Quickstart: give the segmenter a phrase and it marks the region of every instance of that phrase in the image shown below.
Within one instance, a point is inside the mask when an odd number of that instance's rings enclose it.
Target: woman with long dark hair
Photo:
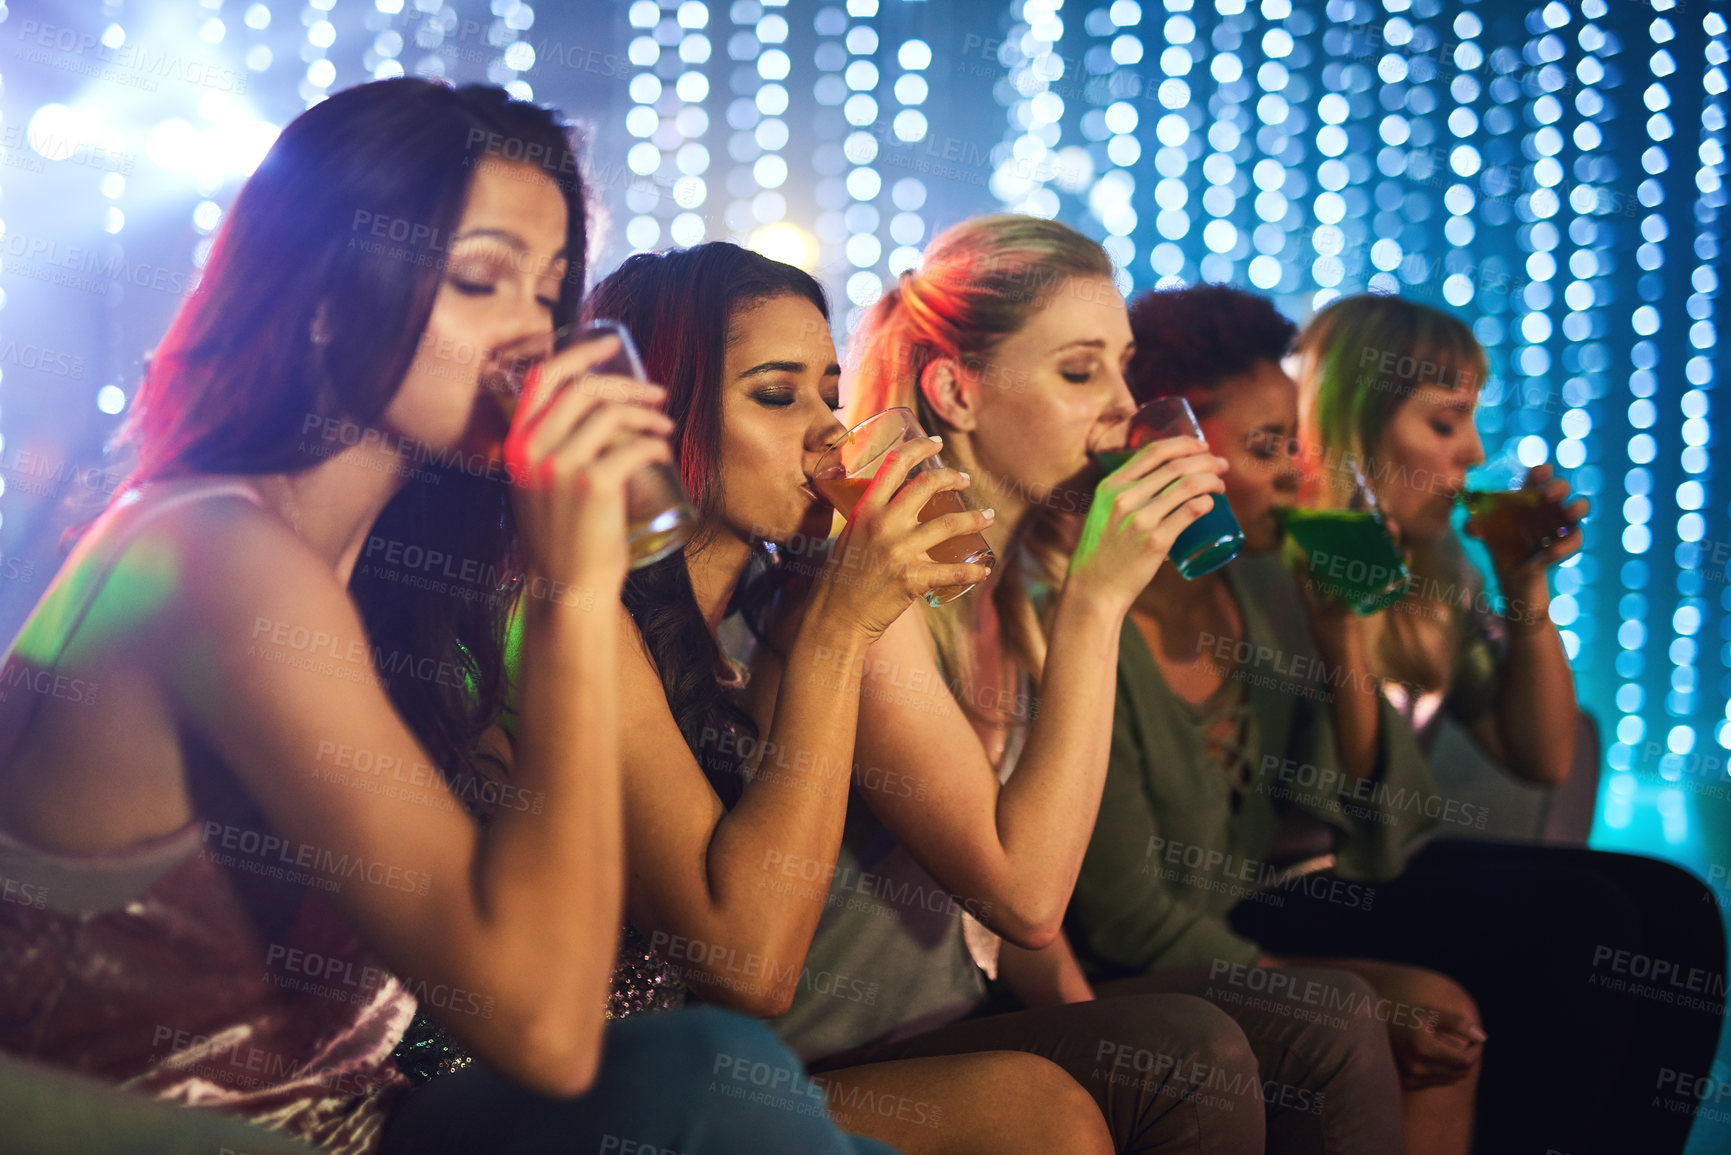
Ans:
[[[906,874],[862,875],[850,850],[862,816],[852,785],[881,784],[878,772],[855,755],[867,648],[918,607],[920,592],[987,579],[985,566],[935,564],[925,554],[950,537],[991,527],[990,511],[950,513],[920,524],[918,514],[935,492],[966,487],[966,475],[938,468],[903,484],[909,464],[937,450],[931,440],[909,441],[891,455],[827,547],[833,510],[811,485],[819,457],[846,432],[837,418],[840,376],[822,292],[806,273],[723,242],[633,257],[598,286],[587,308],[625,321],[642,342],[649,373],[668,382],[682,477],[701,514],[701,529],[681,554],[632,574],[624,595],[642,642],[623,662],[629,915],[640,943],[641,989],[677,1002],[685,993],[771,1018],[813,1002],[906,1034],[969,1011],[953,997],[972,969],[954,921],[921,952],[872,955],[881,933],[852,939],[863,953],[842,963],[808,953],[823,924],[852,904],[858,925],[898,917],[877,902],[887,890],[906,892]],[[1123,1052],[1110,1078],[1088,1088],[1079,1074],[1106,1022],[1055,1012],[1025,1029],[884,1062],[826,1063],[820,1081],[840,1123],[913,1152],[1261,1150],[1261,1114],[1241,1038],[1199,999],[1126,1000],[1109,1025]],[[774,657],[745,676],[730,614]],[[958,911],[950,896],[934,887],[917,900]]]
[[[606,341],[573,348],[541,364],[511,422],[490,394],[577,309],[588,251],[582,186],[568,134],[550,113],[491,89],[404,79],[359,86],[320,103],[287,126],[233,206],[203,277],[158,350],[130,421],[139,463],[123,492],[88,530],[6,654],[0,698],[0,872],[31,884],[43,903],[0,908],[0,1047],[180,1103],[218,1108],[338,1151],[563,1150],[613,1135],[687,1151],[851,1151],[820,1110],[782,1111],[715,1088],[740,1069],[799,1072],[759,1026],[710,1011],[603,1029],[622,894],[616,598],[626,567],[623,483],[632,472],[669,457],[658,388],[609,379],[605,389],[564,387],[613,350]],[[489,1065],[416,1096],[387,1057],[418,1003]],[[512,752],[495,726],[503,693],[500,585],[518,588],[528,622],[516,702],[534,731]],[[462,807],[483,761],[506,761],[522,799],[479,828]]]

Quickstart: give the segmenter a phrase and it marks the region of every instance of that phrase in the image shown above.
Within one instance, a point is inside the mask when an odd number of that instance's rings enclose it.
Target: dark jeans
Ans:
[[[1243,902],[1232,913],[1233,926],[1275,954],[1363,957],[1424,966],[1458,980],[1477,999],[1487,1034],[1479,1092],[1476,1150],[1483,1155],[1543,1155],[1547,1152],[1662,1155],[1683,1150],[1696,1102],[1684,1092],[1708,1072],[1722,1024],[1726,965],[1724,932],[1710,891],[1685,871],[1655,859],[1569,848],[1449,840],[1431,843],[1415,854],[1401,878],[1374,885],[1371,909],[1329,903],[1326,888],[1290,888],[1282,905]]]
[[[1164,994],[1112,998],[970,1018],[897,1042],[865,1046],[811,1064],[814,1072],[891,1060],[995,1051],[1017,1051],[1041,1056],[1058,1065],[1095,1097],[1120,1155],[1260,1155],[1264,1150],[1263,1106],[1256,1059],[1244,1035],[1230,1018],[1200,998]]]
[[[895,1155],[894,1149],[876,1141],[844,1135],[827,1116],[823,1094],[805,1079],[799,1060],[760,1022],[708,1008],[642,1015],[607,1025],[601,1073],[587,1094],[571,1099],[546,1098],[512,1084],[477,1064],[454,1075],[434,1080],[411,1092],[388,1124],[379,1155],[599,1155],[626,1151],[646,1155]]]

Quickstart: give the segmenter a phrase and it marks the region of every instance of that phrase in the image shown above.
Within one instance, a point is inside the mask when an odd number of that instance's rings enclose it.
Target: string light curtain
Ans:
[[[1731,523],[1709,459],[1724,162],[1727,35],[1724,12],[1662,0],[1579,0],[1513,5],[1412,0],[1160,0],[1089,5],[1058,0],[1015,0],[1000,20],[998,101],[1010,119],[990,188],[1004,208],[1063,219],[1104,241],[1136,290],[1194,280],[1232,282],[1268,292],[1300,319],[1343,293],[1395,292],[1453,310],[1468,320],[1493,360],[1478,419],[1491,457],[1517,469],[1550,461],[1596,504],[1589,551],[1555,570],[1553,613],[1584,698],[1605,732],[1609,773],[1599,836],[1612,843],[1680,845],[1691,841],[1691,797],[1722,794],[1731,727],[1731,589],[1724,581]],[[1064,173],[1089,173],[1080,189]]]

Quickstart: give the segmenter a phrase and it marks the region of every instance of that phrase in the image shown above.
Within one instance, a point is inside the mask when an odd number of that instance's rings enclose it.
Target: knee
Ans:
[[[1293,978],[1308,990],[1322,991],[1325,997],[1308,1009],[1310,1021],[1299,1034],[1292,1050],[1312,1069],[1337,1071],[1393,1064],[1388,1030],[1394,1022],[1396,1011],[1371,983],[1354,973],[1342,970],[1293,968]]]
[[[1448,976],[1421,968],[1411,968],[1414,973],[1408,988],[1410,1001],[1419,1009],[1429,1031],[1440,1030],[1455,1034],[1482,1031],[1482,1019],[1477,1002],[1465,988]]]
[[[1435,997],[1442,1001],[1444,1005],[1470,1020],[1473,1026],[1483,1026],[1478,1004],[1469,991],[1453,979],[1443,975],[1434,975],[1436,992]]]
[[[772,1030],[761,1021],[743,1015],[714,1008],[701,1008],[691,1013],[695,1021],[688,1031],[690,1040],[686,1045],[706,1056],[713,1056],[723,1064],[729,1059],[741,1063],[764,1064],[774,1068],[803,1072],[803,1064]]]
[[[1033,1154],[1055,1151],[1075,1152],[1079,1155],[1113,1155],[1115,1149],[1110,1131],[1095,1096],[1060,1066],[1040,1056],[1024,1053],[1001,1053],[990,1057],[990,1078],[995,1087],[1016,1088],[1015,1096],[1027,1105],[1037,1105],[1037,1109],[1020,1113],[1016,1151]]]
[[[1448,976],[1424,968],[1410,967],[1411,977],[1406,987],[1409,998],[1415,1005],[1433,1010],[1445,1017],[1474,1028],[1483,1027],[1478,1003],[1463,986]]]
[[[1392,1020],[1393,1010],[1385,1007],[1386,999],[1372,984],[1353,972],[1328,970],[1317,972],[1315,977],[1328,985],[1333,993],[1335,1005],[1347,1009],[1347,1024],[1337,1033],[1352,1042],[1358,1043],[1375,1038],[1386,1038],[1389,1024]]]
[[[1258,1062],[1251,1044],[1238,1023],[1228,1014],[1203,998],[1185,995],[1163,995],[1152,1027],[1156,1027],[1172,1038],[1180,1053],[1187,1051],[1208,1067],[1220,1069],[1224,1084],[1244,1085],[1243,1075],[1251,1085],[1256,1085]]]

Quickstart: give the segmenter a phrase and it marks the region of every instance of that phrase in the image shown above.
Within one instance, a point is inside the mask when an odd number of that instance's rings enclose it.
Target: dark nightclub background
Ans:
[[[933,233],[966,216],[1002,208],[1060,218],[1104,241],[1126,292],[1200,279],[1260,288],[1300,321],[1338,293],[1406,293],[1466,316],[1493,359],[1478,421],[1494,464],[1505,470],[1550,461],[1594,502],[1586,552],[1556,570],[1553,610],[1606,752],[1592,844],[1671,857],[1704,875],[1730,906],[1731,496],[1712,460],[1730,36],[1723,5],[1694,0],[1260,0],[953,0],[529,2],[525,0],[180,0],[155,3],[39,0],[0,7],[0,376],[0,628],[9,638],[58,565],[60,530],[114,485],[103,447],[127,408],[146,355],[191,287],[234,193],[284,123],[336,88],[404,73],[498,82],[582,120],[603,227],[595,271],[603,274],[632,250],[729,237],[817,271],[837,300],[838,344],[887,279],[912,266]],[[1731,1151],[1730,1128],[1703,1120],[1695,1148]]]

